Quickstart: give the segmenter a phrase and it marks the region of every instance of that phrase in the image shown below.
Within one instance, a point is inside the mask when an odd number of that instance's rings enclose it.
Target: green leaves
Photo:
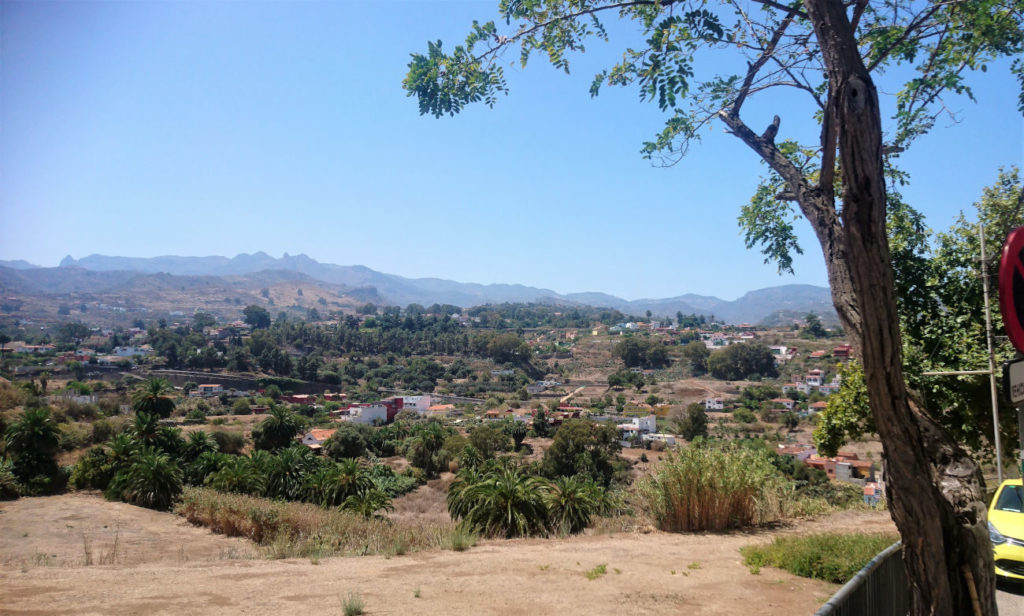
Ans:
[[[764,262],[768,263],[773,261],[777,263],[779,273],[793,273],[792,262],[793,253],[802,254],[803,250],[800,246],[792,223],[798,219],[790,202],[780,200],[775,197],[785,188],[781,179],[776,176],[762,182],[749,204],[742,206],[738,221],[743,232],[745,244],[748,249],[758,246],[765,257]]]
[[[470,103],[483,101],[489,106],[493,106],[499,93],[508,92],[502,68],[498,66],[485,66],[471,55],[473,45],[487,35],[493,35],[494,27],[493,21],[482,26],[474,22],[474,30],[467,38],[467,46],[457,46],[451,55],[444,54],[440,39],[436,43],[428,42],[428,55],[413,54],[403,86],[408,92],[408,96],[416,96],[419,101],[419,111],[421,115],[430,114],[438,118],[446,114],[453,116]]]

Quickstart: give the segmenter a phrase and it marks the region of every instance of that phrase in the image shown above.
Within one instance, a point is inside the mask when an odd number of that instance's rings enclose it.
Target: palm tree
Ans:
[[[255,448],[265,450],[277,450],[288,445],[301,428],[302,422],[297,416],[283,407],[274,406],[269,411],[264,420],[252,430],[252,436]]]
[[[7,454],[12,458],[13,472],[23,489],[23,493],[32,495],[53,492],[63,487],[63,476],[56,462],[60,432],[48,408],[28,408],[20,417],[7,427],[4,441]]]
[[[120,481],[115,480],[121,489],[121,499],[135,505],[160,510],[168,510],[182,490],[182,482],[181,471],[175,462],[166,454],[148,448],[143,450],[132,465],[124,473]]]
[[[504,463],[497,469],[485,475],[482,480],[462,487],[458,498],[449,502],[449,510],[454,517],[461,517],[471,530],[492,536],[514,537],[546,534],[548,515],[544,500],[545,483],[537,477],[529,475],[513,463]],[[451,512],[465,513],[458,516]]]
[[[144,411],[138,411],[134,418],[130,431],[139,444],[145,447],[154,445],[157,441],[160,434],[159,417],[155,414]]]
[[[134,458],[138,451],[139,445],[128,432],[122,432],[111,438],[107,443],[107,454],[115,474],[129,465]]]
[[[544,492],[544,500],[548,510],[550,527],[555,531],[572,534],[580,532],[589,525],[591,517],[599,508],[598,494],[599,488],[588,478],[578,475],[570,477],[560,476],[551,483]]]
[[[32,455],[50,457],[54,457],[58,451],[60,432],[48,409],[40,407],[25,410],[20,417],[7,428],[5,435],[5,444],[7,452],[16,457],[20,455]]]
[[[206,478],[206,483],[218,491],[253,494],[262,494],[264,479],[246,457],[238,456],[229,456],[221,465],[218,470]]]
[[[305,487],[304,483],[306,474],[314,464],[315,460],[310,449],[299,444],[281,450],[276,456],[268,456],[267,463],[263,470],[267,479],[265,496],[290,500],[297,500],[301,498]],[[253,458],[258,454],[266,454],[266,451],[253,452]]]
[[[527,437],[528,430],[524,422],[515,421],[510,430],[510,435],[514,442],[514,448],[516,452],[522,447],[523,440]]]
[[[341,506],[348,497],[361,491],[371,489],[374,485],[365,468],[356,459],[344,459],[339,462],[323,466],[306,475],[305,487],[307,500],[318,503],[324,508]]]
[[[364,518],[369,518],[377,516],[377,512],[382,510],[390,512],[394,510],[394,506],[386,493],[376,487],[372,487],[358,492],[347,497],[342,504],[342,509],[363,515]]]
[[[218,471],[224,463],[231,457],[226,454],[222,454],[214,451],[207,451],[202,453],[190,464],[185,468],[185,480],[190,485],[204,485],[209,477]]]
[[[185,440],[183,448],[183,459],[187,462],[193,462],[202,454],[208,452],[215,452],[219,450],[219,446],[216,440],[208,433],[202,430],[199,430],[189,433]]]
[[[132,407],[137,412],[144,412],[162,418],[168,417],[175,408],[174,400],[168,396],[173,392],[173,388],[167,380],[160,378],[152,378],[147,381],[138,389],[131,394]]]

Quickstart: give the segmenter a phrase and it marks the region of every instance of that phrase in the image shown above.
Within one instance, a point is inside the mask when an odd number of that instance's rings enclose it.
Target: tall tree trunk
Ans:
[[[970,585],[974,585],[983,614],[996,614],[992,550],[988,539],[984,484],[978,465],[942,430],[911,405],[902,374],[900,333],[886,230],[881,121],[877,93],[859,53],[853,29],[839,0],[804,0],[823,54],[830,84],[828,118],[837,139],[843,187],[841,225],[822,226],[812,219],[826,259],[834,303],[841,321],[862,360],[874,421],[883,444],[887,475],[887,493],[891,514],[903,540],[903,557],[913,589],[913,614],[975,614]],[[835,211],[830,187],[824,185],[816,198],[831,202],[818,205]],[[824,147],[834,147],[826,137]]]

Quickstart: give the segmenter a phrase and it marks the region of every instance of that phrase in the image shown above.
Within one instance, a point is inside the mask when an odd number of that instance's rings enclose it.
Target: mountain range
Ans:
[[[627,300],[601,292],[560,294],[552,290],[516,284],[489,284],[465,283],[437,278],[409,278],[378,272],[362,265],[345,266],[319,262],[303,254],[274,258],[263,251],[231,258],[220,256],[196,257],[168,256],[145,258],[92,255],[77,260],[66,256],[57,268],[40,268],[23,261],[0,261],[0,289],[9,292],[35,293],[108,292],[114,290],[129,292],[170,285],[183,289],[220,288],[227,282],[246,287],[288,281],[309,285],[320,284],[335,294],[387,304],[451,304],[463,307],[502,302],[538,302],[613,308],[628,314],[640,315],[649,310],[657,316],[674,316],[677,312],[710,315],[730,323],[776,321],[815,312],[827,322],[835,321],[829,289],[811,285],[784,285],[752,291],[733,301],[690,293],[670,298]]]

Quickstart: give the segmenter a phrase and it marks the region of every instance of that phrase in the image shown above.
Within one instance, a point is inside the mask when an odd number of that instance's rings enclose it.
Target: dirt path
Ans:
[[[94,496],[70,495],[5,503],[0,511],[0,614],[222,614],[339,613],[349,592],[360,593],[368,614],[560,614],[646,614],[785,615],[813,613],[837,587],[766,568],[754,576],[743,566],[739,547],[768,540],[777,533],[827,529],[892,530],[892,525],[885,512],[846,513],[779,531],[722,535],[626,534],[582,536],[567,539],[487,541],[465,552],[433,551],[394,557],[337,558],[318,560],[232,560],[222,551],[227,542],[240,543],[183,525],[180,518],[102,501]],[[81,551],[81,540],[59,528],[72,508],[81,518],[70,523],[97,524],[104,518],[119,518],[125,561],[116,565],[84,566],[72,556]],[[19,541],[47,531],[53,530],[48,549],[61,558],[61,544],[70,543],[63,564],[26,562],[23,555],[36,547],[18,547]],[[590,581],[585,573],[605,564],[605,573]],[[188,563],[174,558],[180,545],[190,552]],[[152,555],[134,561],[131,554]],[[65,513],[50,516],[51,508]]]

